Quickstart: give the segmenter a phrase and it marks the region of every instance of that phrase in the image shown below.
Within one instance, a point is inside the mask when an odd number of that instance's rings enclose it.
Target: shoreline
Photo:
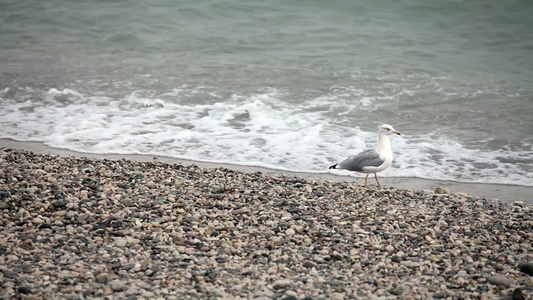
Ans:
[[[259,172],[267,174],[279,174],[287,176],[292,176],[301,177],[305,179],[322,180],[337,182],[346,182],[362,184],[364,177],[356,177],[323,173],[311,173],[280,170],[261,167],[222,163],[205,162],[199,161],[160,156],[133,154],[99,154],[78,152],[69,150],[49,147],[40,142],[24,142],[7,139],[0,139],[0,147],[28,150],[40,154],[44,154],[67,155],[75,157],[82,157],[108,159],[125,159],[142,162],[157,161],[161,162],[185,165],[195,165],[202,168],[224,168],[248,173]],[[434,190],[438,187],[443,187],[449,190],[450,193],[467,193],[474,197],[484,198],[488,200],[499,200],[506,203],[511,203],[517,201],[522,201],[527,205],[533,205],[533,187],[526,186],[485,183],[468,183],[443,180],[437,180],[408,177],[380,177],[382,184],[385,188],[392,187],[399,189],[424,190]],[[372,184],[372,180],[368,181]]]

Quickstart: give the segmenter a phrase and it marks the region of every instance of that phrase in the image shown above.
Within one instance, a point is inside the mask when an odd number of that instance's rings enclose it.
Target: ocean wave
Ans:
[[[333,117],[330,111],[357,110],[373,109],[380,100],[352,87],[332,88],[328,94],[308,100],[305,106],[283,100],[290,95],[273,88],[268,88],[249,94],[233,94],[227,97],[210,88],[186,86],[161,93],[150,90],[137,90],[119,99],[98,95],[86,95],[71,89],[51,89],[41,92],[41,97],[31,96],[23,102],[12,97],[24,95],[24,91],[11,92],[9,88],[0,91],[0,99],[3,104],[0,110],[0,137],[24,141],[38,141],[52,147],[92,153],[143,154],[258,166],[284,170],[311,172],[329,172],[326,167],[341,158],[372,146],[378,138],[374,127],[348,126],[343,122],[336,122],[336,117],[345,117],[340,113]],[[396,157],[392,166],[383,172],[382,176],[423,178],[475,182],[514,184],[533,186],[533,169],[526,167],[532,163],[533,152],[530,147],[488,150],[475,148],[441,132],[418,128],[416,132],[407,132],[401,137],[393,137],[392,144]],[[344,102],[338,100],[350,98],[358,96],[359,102]],[[204,97],[204,101],[188,101],[192,98]]]

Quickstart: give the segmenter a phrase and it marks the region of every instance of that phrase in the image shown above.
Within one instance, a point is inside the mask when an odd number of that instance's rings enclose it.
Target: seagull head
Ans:
[[[382,134],[390,135],[394,133],[394,134],[401,135],[401,133],[393,128],[391,125],[385,124],[383,124],[379,126],[379,133]]]

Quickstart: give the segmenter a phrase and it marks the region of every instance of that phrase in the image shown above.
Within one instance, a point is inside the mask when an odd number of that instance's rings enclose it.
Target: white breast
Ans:
[[[384,170],[390,166],[392,164],[393,158],[392,152],[387,152],[389,153],[384,153],[380,154],[380,158],[384,160],[384,161],[381,165],[376,167],[372,166],[364,167],[363,170],[364,173],[376,173]]]

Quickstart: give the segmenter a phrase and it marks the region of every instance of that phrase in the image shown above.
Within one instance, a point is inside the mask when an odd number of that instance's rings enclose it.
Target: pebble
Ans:
[[[494,275],[487,278],[487,280],[488,282],[493,284],[495,285],[502,286],[508,288],[512,285],[511,284],[510,280],[506,277],[502,275]]]
[[[39,225],[43,223],[44,222],[41,218],[37,217],[36,217],[32,219],[32,223],[35,225]]]
[[[450,193],[449,189],[442,187],[436,187],[435,189],[435,193],[438,194],[450,194]]]
[[[522,263],[518,265],[520,266],[519,267],[520,271],[528,275],[533,276],[533,263]]]
[[[522,290],[523,289],[517,288],[513,290],[510,295],[510,300],[525,300],[526,298]]]
[[[290,236],[295,234],[295,232],[292,228],[288,228],[285,232],[285,234]]]
[[[241,209],[236,209],[232,211],[232,214],[237,215],[243,214],[247,214],[251,211],[249,209],[245,208],[239,208]]]
[[[298,295],[295,291],[289,290],[287,290],[284,294],[285,299],[287,299],[287,297],[291,297],[295,299],[298,299]]]
[[[133,201],[132,200],[128,198],[123,198],[125,199],[121,199],[120,202],[122,204],[127,207],[131,206],[133,205]]]
[[[116,292],[118,291],[122,291],[123,290],[125,285],[124,282],[116,280],[111,282],[111,289]]]
[[[116,240],[115,241],[115,245],[118,247],[124,247],[128,244],[127,243],[126,239],[121,238]]]
[[[510,286],[521,287],[525,295],[531,282],[531,221],[533,217],[531,207],[523,203],[506,204],[499,201],[488,201],[465,194],[454,194],[444,189],[421,191],[390,188],[382,190],[366,189],[349,182],[334,182],[258,172],[246,173],[223,168],[209,169],[157,161],[142,162],[36,154],[29,151],[0,148],[0,224],[2,231],[0,242],[0,263],[1,289],[5,299],[25,297],[60,299],[135,299],[139,298],[160,299],[285,299],[433,299],[497,299],[511,295]]]
[[[291,285],[291,281],[285,279],[282,279],[278,280],[273,283],[273,287],[276,289],[282,289],[287,287]]]
[[[399,287],[389,291],[392,295],[396,295],[397,296],[401,295],[404,291],[404,288],[403,287]]]
[[[23,294],[31,294],[31,289],[25,286],[21,286],[17,289],[18,291],[19,292]]]
[[[307,260],[305,261],[304,261],[302,265],[307,268],[312,268],[316,267],[316,264],[314,262]]]
[[[165,218],[161,217],[157,218],[156,217],[153,221],[153,222],[158,223],[166,223],[167,220]]]
[[[76,219],[78,223],[84,223],[87,219],[89,216],[89,214],[88,213],[84,213],[79,215],[78,216]]]

